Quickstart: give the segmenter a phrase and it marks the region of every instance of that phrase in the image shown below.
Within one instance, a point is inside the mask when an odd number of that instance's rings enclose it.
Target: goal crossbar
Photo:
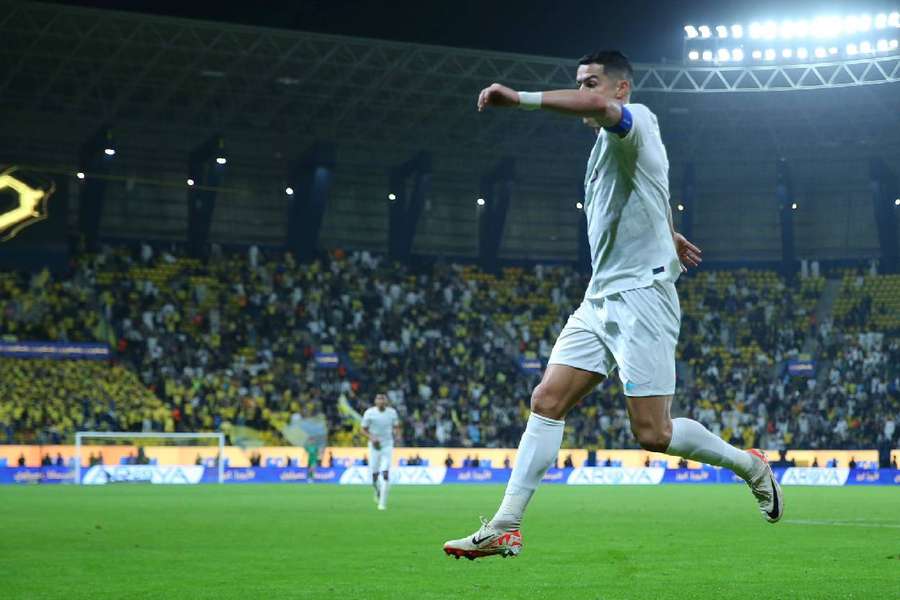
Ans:
[[[225,441],[225,434],[220,432],[204,432],[192,433],[182,432],[172,433],[138,432],[78,431],[75,436],[75,483],[82,484],[82,442],[84,438],[97,439],[211,439],[217,440],[218,454],[217,466],[219,483],[224,483]]]

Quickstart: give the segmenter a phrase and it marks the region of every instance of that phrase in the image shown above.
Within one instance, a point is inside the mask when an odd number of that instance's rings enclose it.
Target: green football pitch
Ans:
[[[645,599],[900,599],[900,488],[787,488],[785,520],[775,526],[763,522],[747,489],[741,486],[580,487],[546,486],[539,490],[525,519],[523,554],[511,559],[454,560],[441,553],[442,541],[473,532],[480,514],[491,515],[503,489],[498,486],[393,487],[388,512],[375,511],[370,488],[297,485],[244,485],[180,487],[122,485],[93,488],[46,486],[0,488],[0,598],[242,598],[435,599],[476,598]]]

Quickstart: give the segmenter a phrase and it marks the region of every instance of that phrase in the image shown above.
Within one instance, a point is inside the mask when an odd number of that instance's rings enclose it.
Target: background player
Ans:
[[[387,396],[383,394],[377,394],[374,401],[375,405],[364,412],[362,420],[362,432],[368,439],[369,461],[376,501],[380,510],[386,509],[389,486],[389,473],[395,436],[400,437],[400,424],[398,412],[392,407],[387,406]],[[379,472],[382,477],[379,483]]]
[[[518,554],[523,546],[519,526],[525,509],[543,475],[556,458],[561,444],[566,413],[617,368],[624,387],[632,431],[642,448],[729,468],[749,483],[765,519],[774,523],[782,516],[782,495],[762,452],[735,448],[692,419],[669,417],[675,386],[675,351],[682,316],[674,284],[685,265],[696,266],[701,262],[699,249],[674,231],[668,193],[668,160],[655,115],[643,104],[629,104],[633,77],[631,63],[618,51],[603,51],[581,58],[577,72],[578,89],[543,92],[519,92],[495,83],[481,91],[476,105],[480,112],[489,107],[517,107],[529,110],[543,109],[580,118],[598,134],[585,175],[585,209],[592,260],[592,276],[582,304],[570,317],[554,346],[544,376],[530,397],[532,413],[520,442],[515,464],[502,504],[491,521],[482,521],[482,527],[473,535],[444,543],[445,553],[472,559],[495,554],[506,556]]]

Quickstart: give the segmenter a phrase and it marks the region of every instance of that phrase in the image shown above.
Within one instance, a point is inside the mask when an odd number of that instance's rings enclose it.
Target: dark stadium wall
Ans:
[[[693,234],[708,261],[770,261],[780,259],[781,247],[773,161],[722,161],[698,167]],[[797,258],[830,259],[877,257],[879,250],[864,163],[792,161],[798,210],[794,214]],[[576,186],[567,179],[531,172],[519,178],[509,213],[500,254],[502,259],[574,261],[577,257],[578,216]],[[386,252],[389,202],[386,176],[372,168],[368,172],[339,161],[334,186],[323,221],[320,242],[324,248],[342,247]],[[284,243],[287,198],[275,175],[264,178],[238,175],[229,178],[229,188],[220,194],[212,224],[211,241],[226,244],[258,244],[276,247]],[[169,240],[183,240],[187,232],[184,187],[128,180],[111,182],[101,224],[102,237]],[[477,192],[476,177],[436,172],[413,241],[414,254],[449,256],[474,256],[477,251],[476,204]],[[681,164],[676,162],[671,169],[672,204],[677,206]],[[175,173],[167,178],[174,182],[182,180]]]

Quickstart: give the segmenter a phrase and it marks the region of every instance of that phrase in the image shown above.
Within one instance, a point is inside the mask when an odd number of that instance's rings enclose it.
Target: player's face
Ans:
[[[597,64],[589,64],[587,65],[579,65],[576,76],[576,81],[579,90],[600,94],[609,99],[614,100],[625,101],[630,90],[627,82],[607,76],[604,72],[604,66]],[[583,122],[594,130],[602,128],[596,120],[584,117]]]
[[[387,404],[387,400],[386,395],[380,394],[375,397],[375,406],[380,410],[384,410]]]

